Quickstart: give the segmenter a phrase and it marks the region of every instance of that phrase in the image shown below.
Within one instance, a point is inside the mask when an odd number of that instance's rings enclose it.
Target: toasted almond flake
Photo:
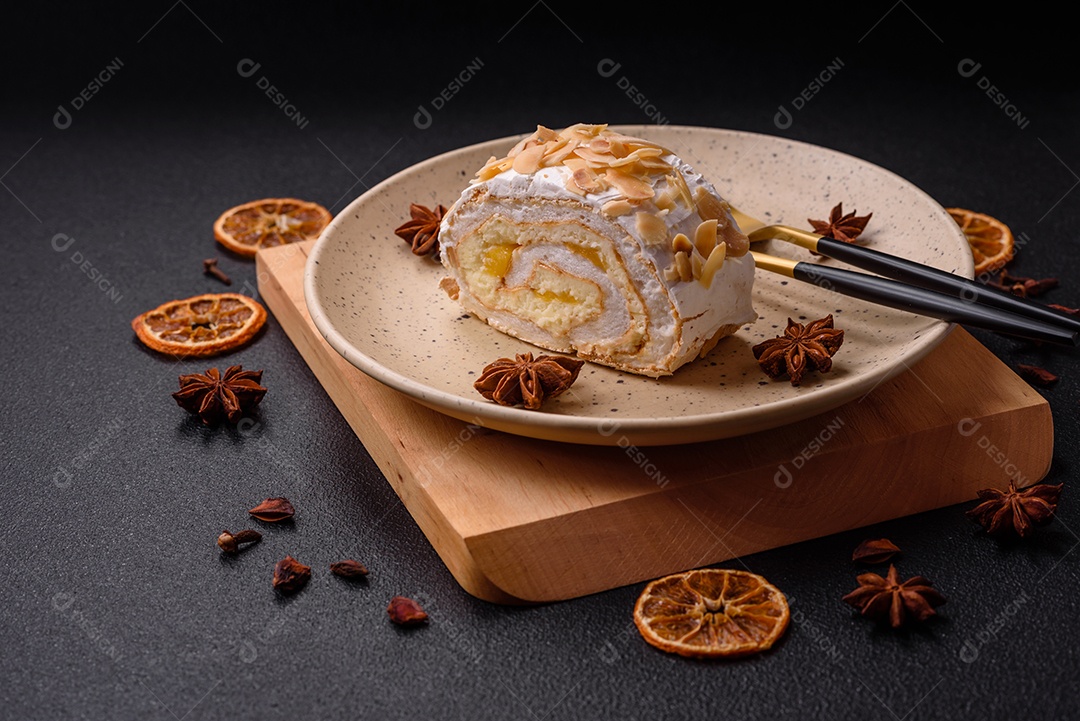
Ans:
[[[695,252],[691,257],[691,261],[692,271],[694,278],[701,278],[704,262],[703,257]]]
[[[592,170],[584,168],[573,171],[572,178],[574,183],[584,191],[593,193],[600,192],[605,189],[605,186]]]
[[[681,251],[675,254],[675,266],[678,272],[680,279],[685,282],[690,281],[693,277],[692,266],[689,257],[686,252]]]
[[[638,159],[632,155],[625,156],[627,157],[613,159],[609,164],[610,167],[625,168],[628,166],[632,166],[638,163]],[[627,170],[624,172],[634,172],[631,170]]]
[[[657,196],[654,201],[658,208],[664,211],[672,211],[675,207],[673,194],[670,188],[667,188]]]
[[[630,152],[623,140],[618,137],[609,136],[607,139],[609,144],[611,154],[615,155],[618,159],[625,156]]]
[[[611,217],[617,217],[628,214],[633,210],[633,206],[626,199],[617,199],[608,201],[601,207],[601,211],[605,214]]]
[[[582,169],[588,168],[588,164],[582,159],[575,157],[569,157],[564,161],[564,165],[573,172]]]
[[[446,276],[441,279],[438,286],[445,291],[451,300],[458,300],[460,288],[455,279],[449,276]]]
[[[613,131],[609,131],[606,135],[610,142],[614,142],[619,141],[625,144],[629,150],[645,147],[663,147],[655,143],[646,139],[627,135]]]
[[[598,153],[610,153],[611,148],[611,144],[609,140],[602,136],[598,136],[590,141],[588,144],[589,149]]]
[[[512,166],[515,171],[522,174],[531,174],[536,172],[540,167],[540,163],[545,151],[545,145],[532,145],[523,150],[514,158]]]
[[[597,167],[609,167],[616,159],[614,156],[606,153],[599,153],[586,146],[580,146],[576,149],[575,154],[586,161],[592,166]]]
[[[614,187],[619,190],[622,195],[631,200],[646,200],[651,199],[654,195],[654,189],[650,184],[640,179],[630,176],[624,174],[614,170],[608,169],[605,175],[607,182]]]
[[[513,158],[526,148],[530,142],[535,140],[535,134],[534,134],[521,138],[508,152],[506,157]]]
[[[647,245],[662,245],[666,242],[668,231],[666,223],[659,217],[652,213],[639,211],[636,214],[635,220],[638,233],[642,240]]]
[[[656,158],[662,155],[663,151],[658,148],[640,148],[623,157],[618,158],[610,164],[613,167],[617,167],[643,161],[646,159]],[[665,164],[664,167],[670,167]]]
[[[688,187],[682,174],[679,170],[674,169],[672,173],[667,176],[670,183],[675,189],[687,207],[693,207],[693,199]]]
[[[497,167],[501,161],[501,160],[492,155],[482,168],[476,173],[475,177],[481,180],[485,180],[492,177],[498,173]]]
[[[665,280],[669,282],[674,282],[680,279],[679,273],[677,269],[673,264],[663,271]]]
[[[711,287],[712,280],[715,274],[723,265],[726,257],[727,247],[726,243],[722,242],[717,244],[708,257],[703,267],[699,276],[699,280],[707,289]]]
[[[589,124],[580,123],[567,127],[563,132],[572,135],[578,135],[589,138],[597,136],[607,128],[607,124]]]
[[[560,139],[546,143],[547,149],[541,163],[542,167],[551,167],[561,164],[573,151],[576,146],[575,142],[564,139]]]
[[[488,165],[483,168],[477,173],[476,178],[481,181],[487,180],[496,176],[503,170],[501,163],[497,163]]]
[[[705,187],[699,186],[695,192],[695,203],[699,216],[704,220],[717,220],[721,227],[726,226],[727,222],[726,208],[724,204],[718,197],[707,191]]]
[[[558,134],[553,130],[539,124],[534,134],[536,138],[543,142],[553,141],[558,138]]]
[[[694,245],[703,258],[708,258],[715,247],[717,242],[717,222],[714,218],[703,222],[698,225],[695,234]]]
[[[586,191],[582,189],[578,186],[574,180],[572,175],[566,178],[565,186],[566,190],[579,195],[584,196],[586,195]]]
[[[694,246],[686,235],[678,232],[672,240],[672,248],[676,253],[681,252],[689,254],[693,252]]]
[[[666,173],[673,169],[671,165],[665,161],[659,158],[645,158],[638,163],[641,168],[647,171],[653,171]]]

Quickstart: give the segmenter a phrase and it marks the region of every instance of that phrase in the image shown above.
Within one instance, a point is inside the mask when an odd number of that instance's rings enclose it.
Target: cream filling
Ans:
[[[637,355],[647,335],[648,319],[645,305],[617,252],[609,240],[575,220],[551,221],[539,224],[519,224],[500,214],[493,214],[457,241],[453,252],[465,287],[487,316],[507,314],[534,326],[530,335],[544,337],[550,343],[588,353],[602,353],[615,357]]]

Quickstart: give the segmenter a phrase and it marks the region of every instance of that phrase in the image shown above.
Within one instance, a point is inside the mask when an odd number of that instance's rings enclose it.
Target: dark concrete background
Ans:
[[[129,319],[167,299],[221,288],[199,272],[202,258],[218,254],[209,226],[225,207],[259,197],[296,194],[336,210],[374,183],[435,153],[544,124],[666,122],[753,130],[825,145],[890,168],[942,202],[992,212],[1028,239],[1013,267],[1020,274],[1063,278],[1046,300],[1077,307],[1080,141],[1075,130],[1080,98],[1066,21],[1047,10],[946,16],[928,3],[870,3],[850,10],[657,6],[651,9],[529,1],[476,8],[263,3],[249,5],[167,0],[135,6],[26,7],[8,17],[0,140],[0,208],[7,277],[2,287],[4,412],[0,415],[0,460],[8,519],[0,528],[4,583],[0,584],[0,717],[16,719],[525,718],[1075,718],[1079,507],[1070,488],[1078,460],[1076,354],[978,334],[1005,362],[1041,364],[1063,375],[1050,398],[1058,444],[1050,479],[1066,483],[1059,519],[1025,544],[1003,544],[979,535],[958,506],[740,559],[791,595],[795,622],[774,652],[736,663],[697,664],[656,652],[638,637],[629,617],[640,585],[540,608],[505,608],[474,600],[458,587],[272,317],[259,341],[225,360],[264,370],[269,391],[253,428],[209,430],[182,412],[169,397],[179,372],[202,371],[208,362],[162,360],[133,341]],[[949,599],[940,619],[921,630],[889,633],[857,617],[838,599],[854,586],[853,546],[880,535],[902,546],[901,572],[927,575]],[[220,529],[249,526],[245,508],[269,495],[288,495],[299,509],[295,525],[267,529],[263,543],[235,560],[221,557],[212,541]],[[283,601],[268,587],[271,563],[288,551],[317,571],[305,592]],[[407,633],[388,624],[384,605],[397,592],[423,599],[432,615],[430,627]],[[413,117],[477,59],[481,67],[421,130]],[[347,554],[368,563],[371,580],[354,588],[321,570]],[[843,65],[782,129],[773,118],[839,58]],[[302,128],[259,90],[260,76],[274,84],[303,117]],[[253,263],[226,256],[221,262],[240,287],[255,280]],[[978,85],[997,86],[1026,122],[1016,123]],[[648,101],[645,108],[619,88],[624,76]],[[236,70],[244,58],[261,65],[251,78]],[[610,78],[596,70],[604,59],[621,65]],[[969,78],[957,69],[966,58],[981,65]]]

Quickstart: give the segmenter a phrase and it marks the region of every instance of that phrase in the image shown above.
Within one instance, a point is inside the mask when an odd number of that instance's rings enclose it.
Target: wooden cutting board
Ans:
[[[915,368],[881,385],[863,399],[789,426],[726,440],[666,447],[568,445],[515,436],[466,424],[422,406],[365,375],[332,350],[310,320],[304,301],[303,273],[311,242],[261,251],[257,257],[258,291],[456,579],[470,594],[498,603],[536,603],[571,598],[976,498],[976,489],[1035,483],[1049,471],[1053,446],[1053,427],[1049,404],[989,351],[959,328]]]

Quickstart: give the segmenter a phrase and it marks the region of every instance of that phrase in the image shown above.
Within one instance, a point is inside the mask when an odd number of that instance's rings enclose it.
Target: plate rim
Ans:
[[[428,407],[451,416],[510,433],[549,440],[594,445],[614,445],[636,435],[643,440],[635,445],[661,445],[735,437],[801,420],[839,407],[857,397],[868,395],[882,383],[909,369],[932,351],[948,336],[956,324],[938,320],[921,335],[919,344],[900,359],[862,374],[863,383],[839,384],[776,403],[777,409],[767,413],[768,406],[751,406],[724,412],[623,419],[612,419],[564,414],[550,414],[494,404],[482,399],[468,399],[426,385],[389,368],[349,343],[327,318],[317,300],[315,281],[320,257],[329,245],[328,239],[351,216],[354,207],[403,176],[410,175],[452,157],[472,152],[481,146],[505,142],[509,146],[529,133],[521,133],[482,141],[443,152],[398,171],[361,194],[338,212],[311,249],[304,271],[304,297],[308,312],[318,331],[338,354],[369,376]],[[942,205],[919,186],[891,170],[848,153],[817,144],[758,132],[704,126],[666,125],[675,131],[708,132],[751,138],[766,138],[839,155],[865,167],[894,177],[931,202],[945,218],[949,216]],[[645,441],[651,435],[665,435],[684,429],[688,440]],[[974,261],[969,254],[959,274],[974,278]],[[624,132],[639,132],[654,125],[610,125]],[[717,433],[709,429],[716,425],[733,427],[731,432]],[[589,432],[587,439],[565,440],[566,435],[578,435]],[[741,430],[740,419],[758,418]],[[783,416],[783,422],[773,422],[773,416]],[[957,226],[956,235],[962,239],[962,232]]]

